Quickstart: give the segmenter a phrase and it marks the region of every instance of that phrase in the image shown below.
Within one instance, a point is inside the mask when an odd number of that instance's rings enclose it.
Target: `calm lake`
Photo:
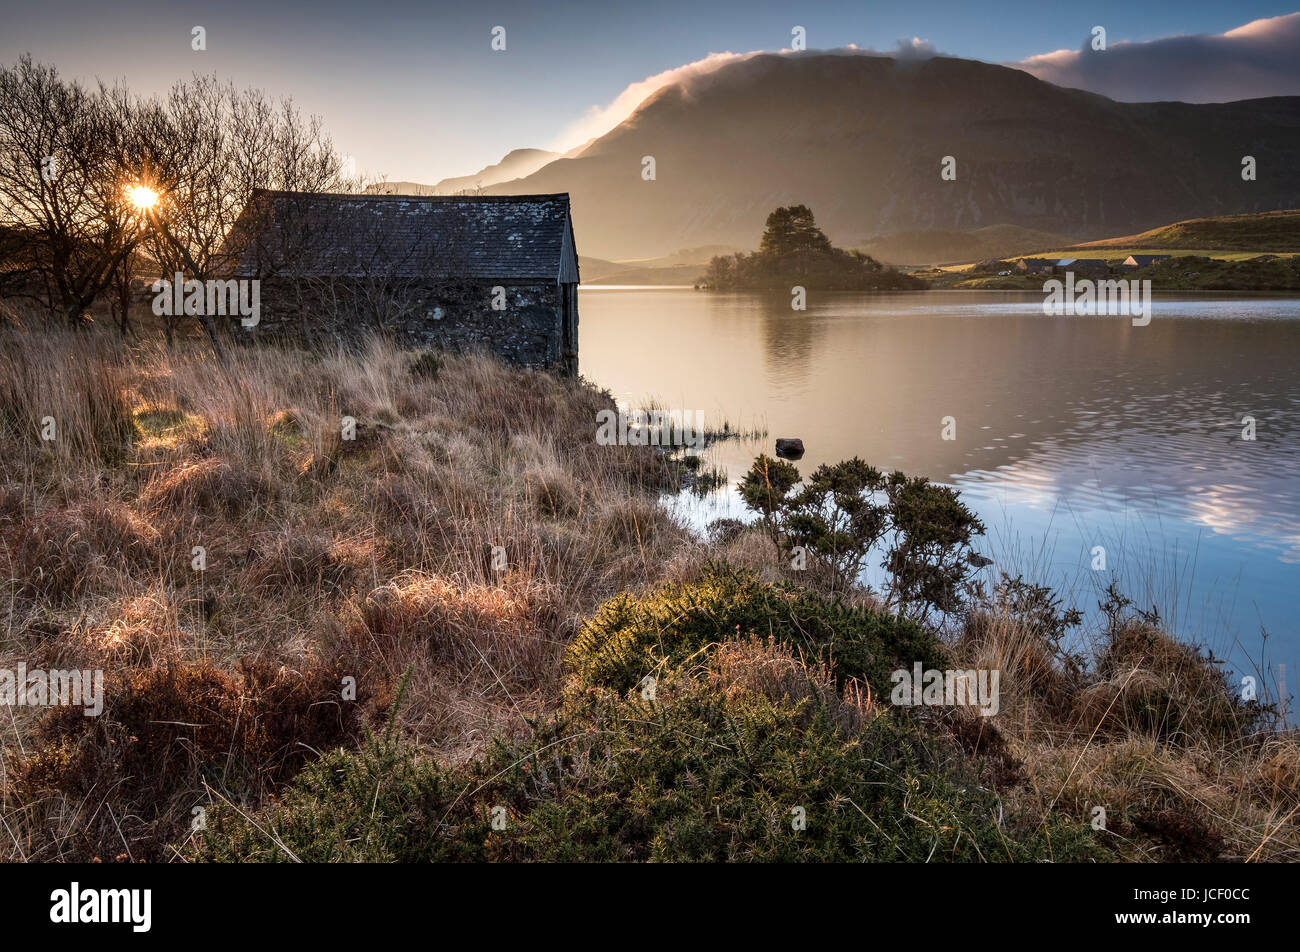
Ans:
[[[1095,611],[1098,593],[1113,579],[1140,604],[1155,605],[1181,638],[1205,644],[1247,674],[1260,662],[1286,665],[1292,691],[1300,671],[1300,426],[1300,298],[1157,297],[1148,326],[1134,327],[1128,317],[1044,317],[1041,293],[949,291],[900,294],[812,293],[805,312],[791,311],[789,295],[584,287],[581,292],[581,373],[635,409],[653,398],[668,409],[703,410],[708,421],[767,431],[766,441],[719,443],[708,456],[727,471],[733,488],[677,505],[683,517],[700,527],[721,516],[747,516],[733,489],[756,454],[779,437],[801,437],[807,448],[800,472],[856,455],[881,468],[904,470],[955,486],[988,527],[978,550],[996,561],[994,567],[1056,586],[1080,608]],[[942,418],[956,420],[956,440],[942,440]],[[1095,546],[1105,547],[1106,570],[1092,570]],[[1256,440],[1243,440],[1244,416],[1255,419]]]

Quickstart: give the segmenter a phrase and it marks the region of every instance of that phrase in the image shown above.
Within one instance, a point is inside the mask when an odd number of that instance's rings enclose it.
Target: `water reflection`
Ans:
[[[744,426],[765,425],[771,436],[801,436],[808,448],[801,470],[851,456],[955,484],[1005,541],[1042,553],[1047,571],[1069,574],[1088,567],[1087,553],[1103,535],[1120,548],[1112,571],[1140,575],[1177,593],[1182,603],[1212,605],[1199,625],[1257,632],[1262,622],[1300,659],[1300,631],[1287,592],[1300,556],[1300,449],[1295,412],[1300,401],[1300,299],[1159,298],[1150,325],[1136,328],[1124,317],[1044,317],[1040,295],[969,292],[909,294],[812,294],[805,312],[792,312],[788,294],[713,294],[689,290],[589,291],[582,294],[582,373],[632,403],[650,396]],[[730,444],[716,452],[734,480],[745,471],[756,447]],[[1155,569],[1195,553],[1193,580],[1149,578]],[[1256,440],[1242,440],[1243,416],[1255,417]],[[941,439],[942,419],[956,418],[956,440]],[[712,512],[735,505],[725,499],[711,503]]]

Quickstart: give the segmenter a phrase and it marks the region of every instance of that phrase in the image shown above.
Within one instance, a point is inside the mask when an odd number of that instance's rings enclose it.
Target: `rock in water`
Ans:
[[[783,459],[796,460],[801,459],[805,452],[803,441],[797,438],[778,438],[776,441],[776,452],[778,457]]]

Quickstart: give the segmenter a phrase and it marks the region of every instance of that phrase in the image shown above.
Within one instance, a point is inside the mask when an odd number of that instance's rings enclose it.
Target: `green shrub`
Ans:
[[[837,602],[799,589],[763,583],[750,574],[715,566],[699,582],[667,587],[638,599],[622,595],[606,604],[571,647],[571,686],[560,709],[520,744],[498,743],[475,763],[445,768],[387,734],[354,753],[337,751],[308,766],[282,798],[253,818],[230,806],[216,806],[192,852],[197,859],[229,861],[1014,861],[1091,859],[1101,851],[1083,823],[1012,814],[980,778],[980,764],[952,735],[931,731],[913,714],[872,701],[848,678],[883,684],[894,667],[937,662],[939,646],[914,624]],[[631,690],[652,670],[657,678],[653,692]]]
[[[402,861],[974,861],[1079,860],[1093,857],[1093,839],[1082,824],[1054,822],[1046,828],[1027,817],[1004,816],[996,794],[980,785],[971,760],[930,736],[905,714],[871,711],[858,726],[847,729],[835,715],[834,695],[793,698],[719,688],[699,673],[669,675],[654,702],[605,696],[585,702],[542,727],[523,749],[500,745],[480,762],[460,771],[439,767],[410,748],[375,739],[359,754],[336,753],[307,768],[286,797],[254,822],[233,809],[214,809],[196,856],[206,860]]]
[[[577,688],[601,686],[622,694],[651,676],[657,678],[724,640],[742,640],[752,635],[773,638],[799,652],[810,661],[829,663],[841,682],[853,677],[868,683],[876,696],[888,692],[892,670],[911,667],[915,662],[941,667],[942,649],[931,633],[914,623],[866,608],[849,606],[840,601],[788,584],[765,584],[750,572],[714,565],[695,583],[669,585],[640,598],[624,593],[606,602],[571,643],[567,655]]]
[[[762,525],[782,551],[810,555],[815,563],[808,568],[827,572],[833,592],[852,588],[867,557],[879,546],[885,550],[881,565],[891,577],[883,596],[886,605],[907,617],[924,622],[934,610],[948,616],[965,612],[967,596],[980,593],[974,570],[983,560],[971,548],[974,537],[984,533],[983,523],[962,503],[956,490],[896,471],[886,474],[856,458],[818,467],[806,481],[792,464],[759,455],[740,484],[740,494],[748,508],[762,516]],[[812,571],[808,580],[813,581],[820,571]]]
[[[456,800],[449,773],[413,747],[382,737],[373,737],[357,752],[334,750],[302,772],[280,800],[255,820],[232,805],[220,804],[209,810],[207,825],[193,852],[197,859],[219,862],[276,861],[359,862],[391,862],[418,858],[480,860],[488,858],[482,849],[459,853],[456,846],[472,839],[469,829],[462,826],[459,838],[437,835],[441,814]]]

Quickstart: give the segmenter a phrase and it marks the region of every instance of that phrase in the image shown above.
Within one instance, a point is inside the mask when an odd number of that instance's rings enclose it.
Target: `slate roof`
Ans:
[[[568,194],[509,196],[427,196],[313,193],[255,190],[221,249],[228,270],[236,276],[251,277],[272,274],[295,276],[494,279],[559,281],[563,271],[567,280],[578,280]]]

